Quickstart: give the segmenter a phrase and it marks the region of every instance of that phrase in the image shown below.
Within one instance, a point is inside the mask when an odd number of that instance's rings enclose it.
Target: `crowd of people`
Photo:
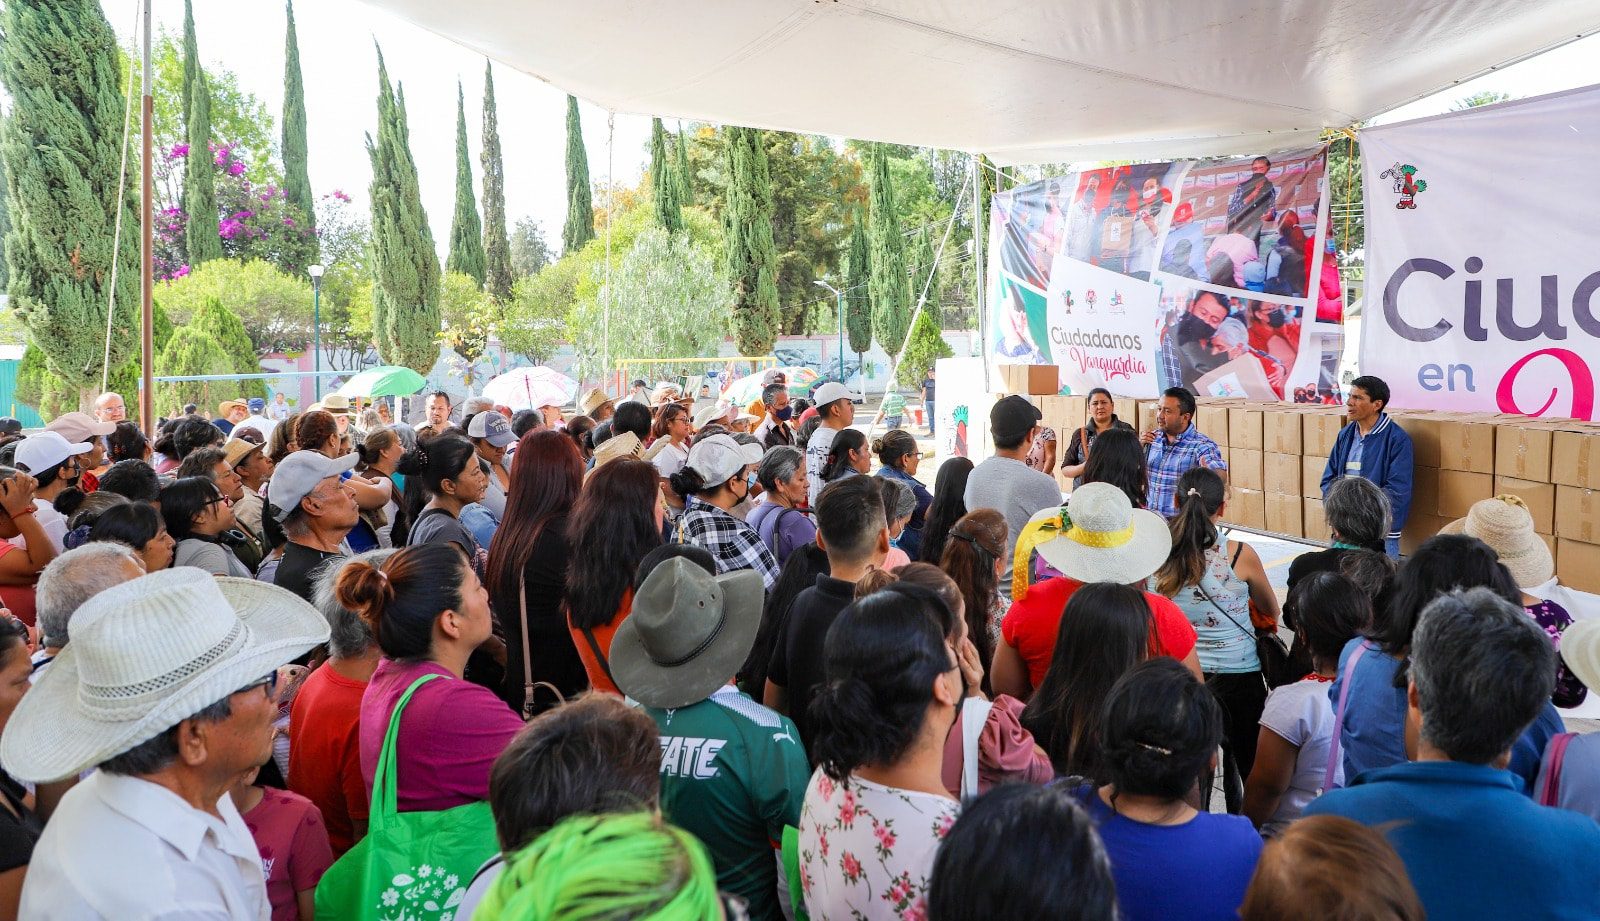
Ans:
[[[698,411],[676,386],[580,394],[575,415],[430,395],[418,426],[331,397],[296,414],[256,400],[179,414],[145,434],[113,393],[30,434],[0,426],[0,919],[272,918],[569,919],[1350,919],[1600,918],[1600,736],[1566,733],[1560,713],[1600,686],[1600,620],[1556,580],[1547,549],[1515,495],[1487,500],[1400,562],[1393,541],[1410,501],[1411,445],[1387,414],[1383,381],[1358,378],[1324,484],[1331,546],[1296,558],[1282,606],[1261,557],[1227,527],[1227,466],[1183,388],[1164,393],[1153,430],[1137,433],[1096,390],[1081,430],[1049,433],[1026,397],[1000,398],[989,415],[992,457],[946,459],[928,489],[917,438],[896,426],[869,440],[854,424],[858,395],[831,381],[794,400],[781,372],[770,372],[756,404]]]

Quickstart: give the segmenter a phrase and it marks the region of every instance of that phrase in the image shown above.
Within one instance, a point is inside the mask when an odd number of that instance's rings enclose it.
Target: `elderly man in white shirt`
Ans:
[[[242,774],[271,758],[278,667],[329,638],[329,626],[315,608],[281,588],[250,580],[219,578],[187,566],[151,574],[94,595],[73,616],[71,642],[18,705],[0,741],[0,763],[17,779],[39,783],[58,780],[97,766],[99,770],[67,793],[35,847],[23,888],[19,916],[42,921],[132,921],[271,918],[259,852],[228,792]]]

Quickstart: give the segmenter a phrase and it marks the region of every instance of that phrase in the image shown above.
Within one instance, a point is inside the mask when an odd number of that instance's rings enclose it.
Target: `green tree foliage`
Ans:
[[[871,258],[865,217],[858,207],[853,215],[848,251],[845,259],[844,294],[846,313],[846,330],[850,349],[859,356],[869,350],[872,342],[871,301],[869,288],[871,271]]]
[[[1363,205],[1364,185],[1360,147],[1353,138],[1337,138],[1329,144],[1327,171],[1330,199],[1330,216],[1336,243],[1336,250],[1342,269],[1359,271],[1359,261],[1352,255],[1364,249],[1364,214]]]
[[[446,271],[464,273],[473,278],[481,288],[485,280],[486,268],[482,226],[479,219],[473,188],[464,107],[464,91],[458,80],[458,113],[456,139],[456,195]]]
[[[7,192],[7,173],[4,157],[3,147],[0,147],[0,241],[4,238],[11,230],[10,211]],[[3,290],[9,277],[9,272],[2,252],[0,254],[0,290]],[[4,120],[0,117],[0,137],[4,137]],[[6,316],[15,316],[8,312]]]
[[[610,293],[611,306],[609,326],[611,358],[700,356],[717,354],[730,308],[728,279],[719,271],[716,254],[710,247],[694,242],[691,234],[669,234],[655,225],[652,214],[647,226],[638,234],[613,272]],[[598,360],[604,353],[606,292],[603,287],[594,298],[580,301],[568,320],[583,373],[594,374],[600,370]],[[553,273],[554,266],[530,282]]]
[[[61,379],[64,390],[77,392],[74,403],[86,407],[100,387],[110,297],[124,105],[119,56],[113,32],[95,0],[63,0],[51,3],[8,2],[0,13],[0,74],[13,105],[0,131],[0,152],[6,163],[11,226],[5,237],[10,304],[25,321],[30,339],[42,351],[48,369]],[[110,357],[110,368],[120,368],[134,347],[139,280],[139,219],[135,193],[123,198]]]
[[[683,230],[680,195],[681,185],[676,174],[676,168],[669,156],[664,127],[660,118],[654,118],[652,124],[650,175],[653,193],[653,201],[656,218],[661,227],[672,234]]]
[[[261,373],[260,361],[251,339],[242,322],[217,299],[208,299],[195,313],[188,326],[197,329],[216,341],[228,357],[231,370],[223,373],[244,374]],[[267,396],[265,384],[259,380],[239,381],[235,386],[236,395],[242,399]]]
[[[695,204],[695,200],[684,129],[680,123],[675,139],[675,178],[678,184],[678,199],[681,207],[690,207]]]
[[[777,253],[773,238],[773,192],[767,165],[763,133],[760,129],[726,127],[729,183],[724,218],[726,241],[726,272],[732,284],[732,331],[740,354],[755,356],[767,354],[775,343],[779,330],[777,275]]]
[[[380,49],[379,55],[378,138],[366,137],[373,173],[370,191],[373,233],[372,260],[375,281],[374,325],[378,350],[385,364],[405,366],[424,374],[430,372],[438,357],[440,267],[421,200],[415,163],[411,154],[403,90],[392,90]]]
[[[905,244],[890,173],[889,158],[881,145],[874,145],[869,152],[870,207],[869,236],[872,268],[869,287],[872,301],[874,337],[889,355],[896,355],[905,341],[911,317],[911,293],[906,263]]]
[[[902,383],[913,383],[922,381],[938,359],[953,356],[953,350],[940,334],[940,327],[931,303],[919,312],[913,325],[903,357],[895,376],[896,381]]]
[[[190,2],[185,1],[185,60],[186,124],[189,149],[185,173],[184,210],[188,216],[186,232],[186,250],[191,267],[223,256],[219,229],[214,167],[210,154],[211,138],[209,89],[200,66]]]
[[[566,168],[568,211],[563,236],[563,252],[575,252],[595,237],[593,200],[586,151],[583,140],[577,99],[569,94],[566,121],[567,139]]]
[[[157,356],[157,371],[160,376],[188,376],[229,374],[234,373],[231,359],[223,347],[206,330],[193,326],[181,326]],[[163,382],[156,385],[158,414],[175,412],[182,405],[192,402],[202,406],[210,406],[222,399],[231,398],[238,392],[239,382],[221,381]]]
[[[518,278],[536,274],[553,261],[556,256],[546,240],[542,227],[537,219],[525,216],[518,221],[510,239],[511,267],[513,272]]]
[[[940,289],[940,279],[935,271],[935,250],[928,226],[924,227],[918,233],[915,245],[912,252],[911,289],[913,306],[923,303],[924,295],[927,304],[934,316],[936,325],[939,319]]]
[[[202,66],[209,95],[212,136],[226,141],[237,157],[248,165],[244,177],[256,186],[269,186],[282,182],[274,154],[275,122],[262,101],[240,87],[237,76],[224,68]],[[182,199],[182,176],[187,160],[174,150],[187,149],[186,97],[181,86],[185,63],[181,43],[167,34],[158,35],[151,49],[155,80],[153,90],[156,210],[178,206]],[[138,58],[136,51],[126,49],[122,77],[127,75],[126,57]]]
[[[557,278],[558,272],[553,271],[519,276],[514,286],[513,298],[500,320],[498,330],[499,338],[504,348],[511,352],[525,357],[534,364],[544,364],[553,358],[566,336],[566,307],[548,289],[565,287],[570,292],[576,285],[560,285]],[[564,267],[569,273],[575,262]]]
[[[282,138],[281,142],[284,173],[284,188],[287,200],[301,212],[312,229],[315,225],[315,202],[309,177],[307,129],[304,88],[299,58],[296,27],[291,0],[286,0],[286,31]],[[316,242],[313,236],[311,258],[317,260]]]
[[[257,260],[245,262],[223,259],[206,263],[184,277],[156,285],[155,298],[159,306],[178,325],[195,325],[195,319],[209,302],[225,304],[228,312],[237,318],[249,338],[252,351],[257,355],[305,349],[311,340],[312,293],[309,281],[285,274],[268,262]]]
[[[483,243],[486,282],[489,293],[500,304],[508,303],[512,297],[514,280],[513,253],[507,233],[505,205],[503,163],[499,135],[491,65],[486,62],[481,160],[483,175]]]
[[[497,332],[501,311],[491,296],[469,275],[455,271],[447,271],[441,282],[440,308],[443,325],[438,341],[463,359],[465,381],[470,390],[473,384],[473,368],[486,352],[489,340]]]

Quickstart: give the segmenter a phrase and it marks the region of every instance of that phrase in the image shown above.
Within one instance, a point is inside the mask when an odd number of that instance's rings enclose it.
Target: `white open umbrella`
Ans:
[[[578,382],[563,374],[547,367],[539,366],[528,368],[518,368],[500,375],[489,381],[483,389],[483,396],[493,400],[495,404],[508,406],[514,411],[524,409],[537,409],[545,405],[562,406],[572,401],[577,393]]]

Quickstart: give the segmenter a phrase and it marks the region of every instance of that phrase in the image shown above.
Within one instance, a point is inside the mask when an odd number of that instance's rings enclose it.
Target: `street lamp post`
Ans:
[[[821,280],[816,280],[815,284],[828,290],[835,295],[838,312],[838,358],[840,383],[845,385],[845,378],[843,358],[844,352],[844,333],[845,325],[842,292],[826,282]]]
[[[320,334],[320,286],[325,267],[320,264],[313,264],[308,267],[308,272],[313,282],[314,298],[314,368],[317,373],[314,385],[316,398],[320,403],[322,392]]]

